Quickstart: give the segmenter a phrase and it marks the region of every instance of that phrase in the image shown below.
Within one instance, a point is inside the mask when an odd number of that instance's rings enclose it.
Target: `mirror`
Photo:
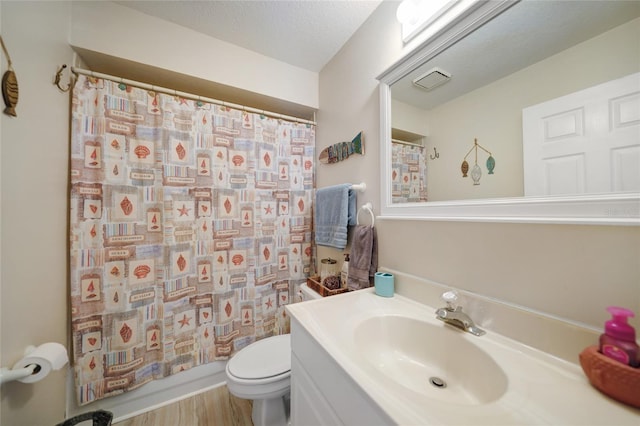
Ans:
[[[639,48],[640,2],[596,1],[506,2],[484,3],[425,41],[411,53],[380,76],[381,121],[382,215],[387,217],[432,219],[615,224],[640,224],[640,52]],[[566,114],[582,107],[566,107],[566,98],[585,97],[581,93],[592,89],[625,78],[633,90],[615,98],[626,101],[616,104],[610,118],[623,128],[623,139],[617,135],[611,139],[625,141],[614,153],[598,152],[591,157],[602,161],[595,167],[574,152],[550,155],[539,150],[573,138],[577,126],[599,121],[579,114]],[[608,176],[613,173],[601,169],[614,167],[620,176],[605,188],[581,184],[576,174],[595,175],[594,170]],[[476,163],[481,170],[478,182],[472,178]],[[435,87],[430,90],[417,87],[414,81]],[[549,105],[562,113],[548,113]],[[550,137],[541,142],[535,139],[541,135]],[[555,121],[546,120],[551,116],[563,118]],[[603,92],[612,93],[608,85]]]

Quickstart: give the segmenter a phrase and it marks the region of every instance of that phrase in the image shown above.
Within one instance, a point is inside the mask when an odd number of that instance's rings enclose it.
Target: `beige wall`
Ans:
[[[0,250],[0,362],[8,367],[18,360],[26,346],[51,340],[67,344],[68,311],[67,302],[68,95],[59,92],[52,83],[55,72],[62,63],[72,63],[72,52],[68,45],[72,12],[69,2],[1,2],[0,9],[2,36],[10,51],[21,89],[17,119],[2,115],[0,122],[1,241]],[[601,308],[608,304],[624,304],[637,310],[640,278],[639,228],[538,225],[515,225],[397,221],[377,221],[381,264],[457,286],[575,319],[598,325],[606,318]],[[377,75],[417,43],[419,39],[403,47],[395,17],[396,2],[383,2],[367,24],[320,74],[318,149],[351,138],[363,130],[366,142],[366,155],[333,165],[318,166],[318,187],[343,182],[367,182],[368,190],[359,196],[359,204],[370,200],[379,210],[379,108]],[[65,372],[58,372],[33,385],[10,383],[1,386],[0,425],[52,425],[64,418]]]
[[[378,220],[376,224],[379,238],[379,264],[518,305],[599,328],[607,318],[605,307],[609,305],[622,305],[633,309],[640,317],[640,227],[627,227],[575,225],[501,224],[398,220]],[[375,210],[379,212],[379,158],[377,145],[380,139],[377,76],[404,54],[411,46],[403,46],[400,40],[400,29],[395,20],[395,5],[384,2],[349,42],[320,73],[320,106],[317,144],[319,149],[348,137],[357,130],[364,130],[367,146],[367,155],[332,165],[319,165],[317,179],[318,187],[344,182],[367,181],[367,193],[359,194],[358,204],[372,200]],[[337,250],[320,247],[318,255],[342,258]]]
[[[391,104],[391,128],[406,131],[420,135],[425,136],[430,134],[428,115],[428,112],[414,106],[392,99]]]
[[[16,118],[2,114],[1,199],[2,206],[1,229],[1,335],[0,348],[2,367],[10,367],[21,358],[26,347],[52,341],[67,345],[67,184],[69,95],[61,92],[51,83],[59,65],[72,61],[72,52],[67,43],[70,4],[61,2],[1,2],[2,36],[9,51],[19,84],[19,99]],[[4,425],[51,425],[65,418],[64,408],[66,371],[59,371],[33,385],[13,382],[2,385],[0,423]],[[6,61],[2,59],[3,72],[6,68]]]
[[[115,55],[159,69],[190,76],[197,82],[209,79],[283,101],[306,110],[316,108],[318,103],[318,75],[253,53],[168,23],[161,27],[155,19],[136,12],[123,14],[121,6],[105,2],[31,1],[0,1],[2,36],[9,50],[20,88],[17,119],[2,114],[0,121],[1,236],[0,255],[0,359],[2,367],[10,367],[19,360],[28,345],[53,341],[68,345],[68,250],[67,245],[69,114],[69,94],[60,92],[52,83],[59,65],[75,63],[69,40],[85,49],[105,55]],[[66,370],[52,374],[36,384],[8,383],[0,388],[0,425],[52,426],[65,418]],[[199,47],[195,49],[172,49],[181,53],[179,59],[157,48],[159,39],[170,32],[174,37],[166,42]],[[235,67],[212,67],[210,63],[222,57],[245,70],[254,71],[242,73]],[[136,43],[118,38],[124,33],[131,35],[138,31],[147,34],[145,41]],[[135,26],[131,31],[113,31],[133,18]],[[206,44],[218,55],[202,54]],[[63,84],[68,83],[69,71],[64,73]],[[228,74],[211,74],[213,68]],[[2,71],[6,70],[6,60],[2,57]]]
[[[318,108],[318,74],[265,56],[160,19],[111,2],[77,1],[73,3],[70,33],[70,44],[76,48],[125,61],[130,61],[128,68],[137,64],[154,66],[158,71],[167,70],[182,74],[181,78],[199,79],[201,83],[212,81],[228,87],[240,88],[253,93],[311,108]]]
[[[423,114],[422,121],[429,121],[430,131],[427,141],[427,151],[432,152],[435,146],[441,155],[438,161],[429,162],[427,170],[428,199],[432,201],[519,196],[524,194],[522,138],[522,109],[555,98],[611,80],[629,75],[640,70],[640,17],[495,82]],[[496,161],[495,175],[487,175],[485,164],[488,154],[478,149],[478,162],[484,172],[479,186],[474,186],[471,179],[461,179],[460,166],[465,155],[473,145],[474,138],[478,138],[478,143],[491,151]],[[474,163],[474,153],[466,158],[471,167]]]
[[[383,2],[351,39],[323,69],[320,74],[320,109],[317,115],[317,126],[316,144],[318,152],[332,144],[353,138],[359,131],[363,131],[365,150],[365,156],[354,155],[346,161],[325,165],[319,164],[317,170],[317,188],[348,182],[353,183],[366,182],[367,192],[358,194],[358,206],[371,201],[376,213],[379,207],[379,183],[380,179],[379,156],[379,100],[377,75],[395,61],[401,58],[402,42],[400,36],[400,25],[390,16],[395,16],[396,2]],[[331,248],[318,246],[318,258],[330,257],[342,260],[342,252]]]

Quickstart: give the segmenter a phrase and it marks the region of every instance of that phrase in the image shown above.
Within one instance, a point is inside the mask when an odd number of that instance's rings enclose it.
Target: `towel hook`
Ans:
[[[434,149],[435,156],[430,155],[431,160],[435,160],[435,159],[439,158],[439,154],[434,146],[433,150]]]
[[[358,225],[360,224],[359,219],[359,215],[362,210],[367,210],[371,216],[372,223],[371,224],[372,228],[375,224],[375,217],[373,211],[372,203],[371,202],[367,202],[359,209],[356,218],[356,224]]]

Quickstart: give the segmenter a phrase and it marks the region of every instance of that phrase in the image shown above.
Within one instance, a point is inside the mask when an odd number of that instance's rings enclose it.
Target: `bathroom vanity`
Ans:
[[[348,374],[297,321],[292,321],[291,393],[291,425],[321,425],[364,424],[370,425],[385,424],[393,424],[393,420],[372,400]]]
[[[430,306],[398,294],[391,298],[377,297],[372,288],[334,297],[291,305],[287,308],[291,317],[292,340],[291,425],[333,425],[454,424],[494,425],[498,424],[637,425],[640,411],[612,400],[591,387],[577,362],[578,351],[573,362],[561,359],[563,354],[551,354],[496,333],[493,326],[505,318],[504,310],[486,305],[484,301],[467,299],[471,309],[469,313],[488,333],[478,337],[437,320],[434,313],[439,306]],[[515,319],[527,334],[554,334],[553,329],[558,328],[558,335],[544,338],[551,341],[557,338],[580,343],[581,338],[590,339],[590,332],[569,327],[565,331],[557,327],[535,330],[535,321]],[[559,336],[565,332],[579,337],[574,339]]]

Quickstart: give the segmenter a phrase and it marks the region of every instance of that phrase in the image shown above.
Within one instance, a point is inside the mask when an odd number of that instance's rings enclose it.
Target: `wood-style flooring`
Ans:
[[[252,401],[238,398],[229,393],[226,386],[221,386],[213,389],[143,414],[112,424],[116,426],[254,426],[251,419]]]

